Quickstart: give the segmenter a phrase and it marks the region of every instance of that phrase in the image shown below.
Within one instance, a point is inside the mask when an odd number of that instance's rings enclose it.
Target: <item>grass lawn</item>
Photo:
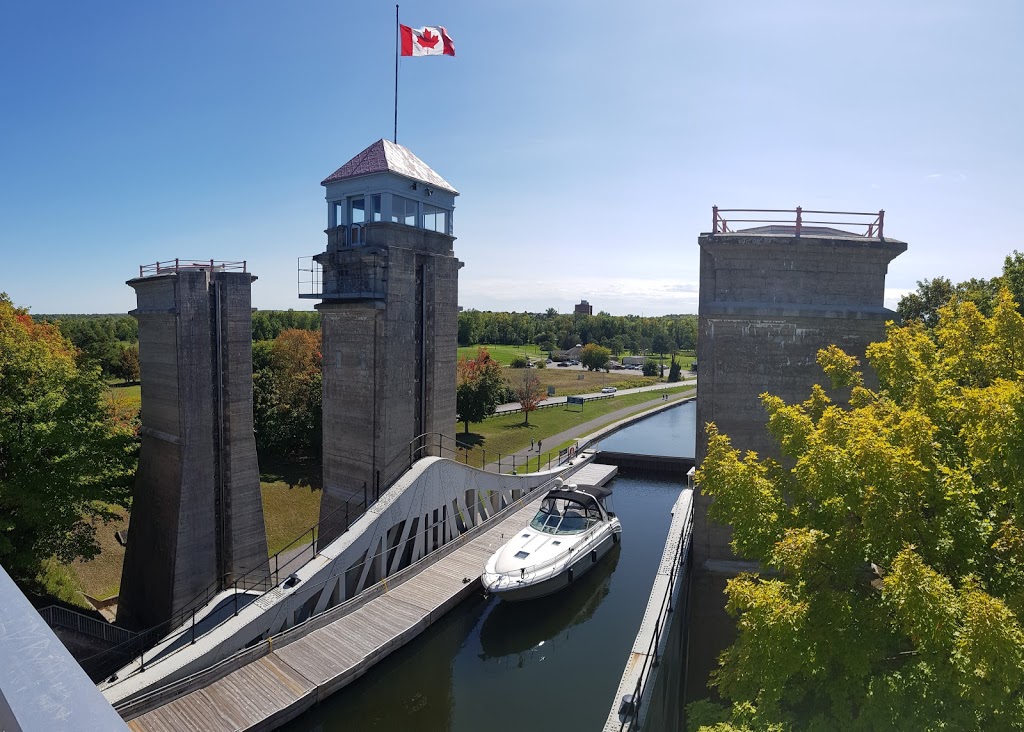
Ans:
[[[262,460],[261,487],[269,554],[274,554],[318,521],[321,492],[321,467],[319,462],[292,464],[270,459]],[[96,558],[88,562],[76,561],[67,566],[54,561],[47,564],[40,578],[47,592],[66,602],[91,609],[83,594],[102,600],[119,593],[120,582],[125,549],[116,541],[115,532],[128,529],[128,520],[126,516],[120,520],[106,524],[96,523],[96,537],[102,551]]]
[[[486,347],[492,359],[505,366],[511,364],[512,360],[525,354],[529,357],[546,359],[547,353],[534,344],[523,346],[488,344],[481,344],[458,348],[458,357],[475,358],[479,347]]]
[[[128,529],[127,513],[121,519],[104,524],[100,521],[95,521],[96,538],[101,550],[97,557],[89,561],[76,561],[68,565],[50,559],[39,578],[48,593],[66,602],[89,609],[93,609],[82,593],[101,600],[118,594],[125,549],[116,541],[115,532]]]
[[[550,366],[544,369],[532,369],[528,372],[536,375],[545,393],[548,386],[555,386],[555,396],[562,396],[599,391],[602,387],[611,386],[621,389],[651,385],[658,382],[658,377],[645,377],[638,371],[612,371],[608,373],[601,371],[594,372],[554,367]],[[504,372],[506,380],[514,387],[519,383],[525,370],[507,368]]]
[[[537,410],[529,414],[529,425],[525,425],[523,413],[494,416],[481,423],[470,424],[468,464],[478,467],[497,460],[497,454],[508,455],[529,447],[531,439],[546,439],[578,425],[626,407],[653,401],[656,407],[662,391],[654,391],[615,396],[611,399],[594,401],[586,404],[582,412],[576,407],[561,406]],[[550,445],[540,455],[542,464],[546,464],[549,455],[557,456],[558,449],[567,445]],[[693,386],[666,385],[666,392],[695,391]],[[463,423],[457,426],[457,438],[461,441],[467,441]],[[460,449],[459,461],[466,461],[466,453]]]
[[[261,459],[261,488],[269,555],[275,554],[318,521],[320,501],[322,493],[322,469],[319,461],[311,461],[297,464],[289,463],[277,458]]]
[[[108,394],[109,398],[116,404],[123,407],[133,407],[137,410],[141,405],[141,384],[135,384],[125,385],[118,382],[114,382],[109,385]]]

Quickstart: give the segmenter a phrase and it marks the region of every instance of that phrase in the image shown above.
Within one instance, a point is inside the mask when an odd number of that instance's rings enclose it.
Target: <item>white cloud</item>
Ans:
[[[884,306],[890,309],[895,310],[900,299],[905,295],[914,291],[914,289],[894,288],[885,288],[884,293]]]
[[[588,300],[596,312],[605,311],[617,315],[633,314],[658,315],[673,313],[697,313],[697,282],[681,282],[677,280],[598,277],[546,277],[495,279],[478,278],[460,283],[459,303],[466,309],[491,310],[527,310],[538,313],[552,306],[562,312],[570,312],[573,305],[583,299]]]

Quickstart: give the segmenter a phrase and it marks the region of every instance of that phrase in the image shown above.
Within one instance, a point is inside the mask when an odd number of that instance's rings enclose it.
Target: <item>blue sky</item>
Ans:
[[[992,276],[1008,252],[1024,247],[1017,225],[1024,149],[1024,3],[987,1],[734,2],[522,0],[515,2],[405,2],[400,13],[406,25],[446,25],[459,56],[402,60],[398,138],[461,191],[454,220],[462,302],[464,308],[568,311],[580,297],[613,314],[696,312],[697,235],[710,227],[711,206],[886,211],[886,234],[909,242],[909,250],[890,265],[888,305],[922,278]],[[0,287],[33,312],[124,312],[134,306],[134,292],[124,284],[142,263],[179,257],[247,260],[257,277],[252,298],[257,308],[309,308],[296,297],[296,259],[325,248],[326,209],[319,181],[375,140],[392,135],[394,4],[375,2],[40,2],[6,2],[0,8]]]

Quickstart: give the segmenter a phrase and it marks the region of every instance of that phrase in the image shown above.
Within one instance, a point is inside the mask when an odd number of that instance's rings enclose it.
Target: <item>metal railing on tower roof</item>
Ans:
[[[771,209],[726,209],[713,206],[713,223],[712,234],[751,233],[781,233],[792,234],[798,237],[802,234],[812,235],[821,234],[826,235],[847,234],[853,236],[883,239],[884,209],[877,212],[859,212],[806,210],[798,206],[793,210]],[[830,229],[836,226],[865,227],[864,234]],[[738,223],[747,223],[768,225],[750,229],[738,230],[732,227]],[[763,218],[765,217],[747,218],[751,214],[787,214],[787,217]],[[837,220],[831,217],[853,218],[853,220]],[[803,217],[807,214],[812,215],[811,220]],[[722,214],[735,214],[729,216]]]
[[[183,270],[201,270],[243,272],[247,272],[247,261],[204,260],[187,258],[175,258],[177,259],[140,265],[139,270],[139,278],[176,273]]]

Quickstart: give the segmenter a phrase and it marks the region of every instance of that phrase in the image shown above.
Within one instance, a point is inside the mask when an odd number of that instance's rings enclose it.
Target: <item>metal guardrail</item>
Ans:
[[[875,213],[810,210],[805,210],[798,206],[795,210],[765,209],[726,209],[713,206],[713,234],[736,233],[729,224],[744,223],[779,224],[795,227],[794,235],[799,237],[805,225],[832,226],[861,226],[866,227],[863,237],[883,239],[884,209]],[[790,214],[785,218],[738,218],[733,216],[723,217],[724,213],[744,215],[751,214]],[[858,217],[853,221],[845,221],[829,219],[820,220],[816,218],[811,220],[802,218],[804,214],[819,216],[833,216]]]
[[[683,524],[678,545],[670,567],[669,577],[664,594],[660,602],[652,636],[644,655],[644,661],[631,694],[621,700],[618,710],[620,720],[619,731],[642,729],[644,696],[659,664],[662,640],[667,632],[674,612],[682,611],[685,617],[688,601],[688,593],[683,594],[682,602],[673,603],[673,596],[678,578],[689,562],[693,528],[693,504],[691,499],[686,519]],[[694,472],[692,468],[688,478]],[[689,490],[693,491],[691,482]],[[649,603],[648,612],[652,608]]]
[[[193,270],[206,269],[212,271],[222,271],[247,272],[247,261],[232,261],[187,259],[175,258],[177,259],[140,265],[139,270],[139,278],[145,277],[176,273],[182,270]]]
[[[512,500],[488,517],[432,550],[422,557],[341,603],[318,614],[310,616],[293,626],[268,637],[256,645],[240,649],[207,668],[153,690],[113,705],[122,717],[129,720],[192,690],[192,688],[206,686],[236,670],[313,631],[324,626],[394,588],[426,566],[435,563],[473,539],[548,490],[553,484],[553,478],[527,491],[517,499]],[[386,546],[380,552],[364,558],[356,568],[388,554],[393,550]],[[317,583],[314,588],[336,579],[332,577]],[[417,537],[408,537],[406,542],[415,541]],[[404,545],[397,545],[399,551],[403,550]]]
[[[61,628],[69,630],[114,644],[121,644],[133,640],[138,634],[129,630],[61,606],[51,605],[38,609],[39,614],[51,628]]]
[[[215,581],[185,605],[168,620],[136,633],[116,646],[81,660],[102,667],[103,659],[109,657],[125,657],[139,664],[140,670],[146,670],[146,654],[153,646],[188,635],[191,641],[237,616],[239,610],[238,595],[257,591],[260,596],[278,587],[282,578],[282,569],[287,576],[290,567],[310,550],[310,557],[317,553],[321,528],[330,522],[343,521],[342,534],[403,474],[418,460],[433,454],[443,456],[446,452],[458,462],[459,442],[442,433],[425,433],[410,441],[407,453],[401,453],[383,470],[384,478],[378,473],[376,485],[363,484],[364,497],[362,501],[349,501],[337,508],[272,556],[232,582]],[[232,591],[234,602],[233,613],[219,623],[198,633],[197,626],[203,620],[197,617],[199,612],[214,596],[225,591]],[[516,456],[492,452],[492,457],[497,457],[496,472],[501,474],[503,458],[507,469],[527,468],[532,458],[516,460]],[[298,545],[303,549],[282,563],[280,557]],[[482,450],[483,470],[487,469],[487,452]],[[551,468],[553,457],[549,452],[546,465]],[[537,471],[544,463],[537,455]],[[463,463],[468,464],[468,452],[464,452]],[[565,461],[554,459],[556,466]]]
[[[300,298],[358,300],[381,299],[387,295],[387,279],[388,259],[386,255],[374,253],[334,260],[336,253],[327,252],[327,256],[332,257],[331,266],[326,269],[317,258],[322,255],[298,257],[297,280],[298,294]]]
[[[146,653],[157,645],[186,636],[193,642],[197,636],[197,625],[203,621],[196,616],[218,593],[232,591],[233,612],[218,623],[200,632],[200,636],[227,622],[239,613],[239,594],[251,594],[255,591],[261,596],[274,589],[281,583],[281,569],[287,574],[291,566],[309,550],[314,557],[317,552],[321,526],[330,520],[344,520],[341,534],[347,532],[352,523],[364,513],[369,504],[365,500],[357,502],[350,501],[338,507],[300,535],[279,551],[229,583],[217,580],[209,585],[167,620],[133,634],[113,647],[81,659],[81,663],[92,668],[106,669],[106,659],[128,659],[122,665],[136,661],[143,672],[146,667]],[[297,545],[303,547],[297,554],[281,562],[280,557]]]

